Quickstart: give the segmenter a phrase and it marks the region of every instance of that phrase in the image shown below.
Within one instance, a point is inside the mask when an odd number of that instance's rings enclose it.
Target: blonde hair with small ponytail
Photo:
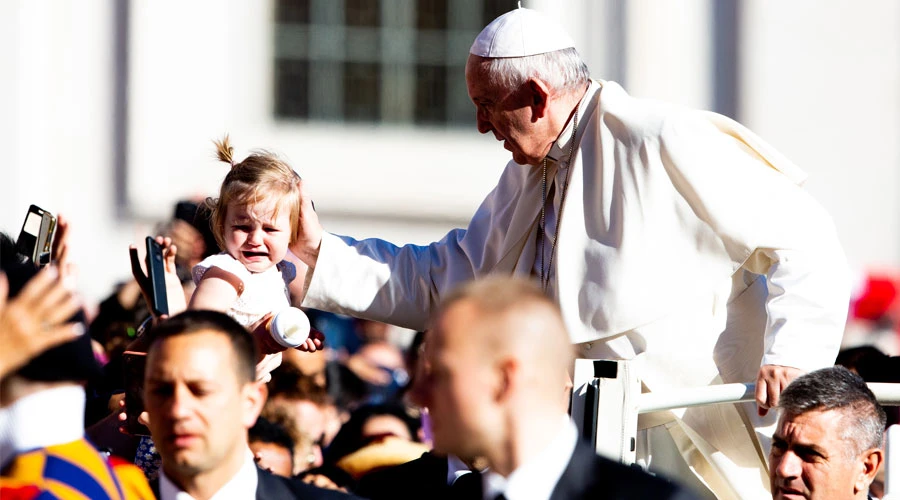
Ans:
[[[217,140],[213,141],[216,147],[216,156],[221,161],[229,164],[234,168],[234,162],[233,158],[234,148],[230,145],[228,133],[226,134],[222,140]]]
[[[206,205],[211,211],[211,229],[221,250],[225,250],[225,217],[229,204],[252,205],[276,198],[275,217],[282,208],[288,210],[291,227],[291,243],[295,242],[299,235],[300,177],[288,164],[273,153],[260,150],[254,151],[241,162],[234,163],[234,149],[230,143],[227,133],[222,140],[214,141],[217,159],[232,166],[222,183],[218,198],[207,198]]]

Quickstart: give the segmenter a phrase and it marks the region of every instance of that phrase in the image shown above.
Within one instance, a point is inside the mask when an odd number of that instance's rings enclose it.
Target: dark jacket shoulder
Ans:
[[[598,499],[620,500],[645,499],[649,498],[665,500],[701,500],[698,496],[686,488],[660,477],[649,474],[637,467],[624,465],[597,455],[593,449],[579,441],[563,474],[551,495],[551,500]]]
[[[358,497],[341,492],[322,488],[307,484],[298,479],[281,477],[258,468],[258,482],[256,500],[267,500],[288,499],[292,498],[306,500],[345,500],[360,499]]]
[[[406,463],[372,472],[362,477],[355,492],[364,497],[374,500],[399,500],[424,498],[437,499],[448,497],[450,488],[447,483],[448,462],[446,458],[426,452],[419,458]]]
[[[297,499],[322,500],[345,500],[360,499],[355,496],[336,491],[324,489],[307,484],[298,479],[293,479],[275,475],[267,471],[257,468],[258,480],[256,495],[257,500]],[[150,482],[151,490],[156,498],[161,498],[158,477]]]

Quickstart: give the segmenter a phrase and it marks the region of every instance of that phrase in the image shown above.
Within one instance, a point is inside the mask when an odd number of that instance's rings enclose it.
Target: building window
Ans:
[[[473,108],[467,97],[464,69],[469,47],[480,30],[495,17],[516,7],[517,0],[277,0],[275,12],[275,114],[277,118],[335,122],[407,124],[442,126],[470,126],[473,120]]]

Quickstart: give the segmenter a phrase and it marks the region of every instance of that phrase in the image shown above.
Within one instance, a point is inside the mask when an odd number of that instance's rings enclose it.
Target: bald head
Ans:
[[[508,357],[514,357],[530,368],[525,374],[537,379],[541,387],[545,386],[553,397],[558,399],[559,387],[565,384],[566,370],[570,368],[573,357],[573,350],[558,306],[532,282],[510,277],[493,277],[465,284],[447,296],[436,314],[434,341],[447,344],[468,343],[470,354],[488,362]]]
[[[512,449],[525,453],[529,447],[544,445],[535,435],[545,436],[547,427],[557,426],[566,415],[566,408],[561,396],[567,381],[566,372],[572,361],[572,349],[558,307],[533,284],[522,280],[507,277],[486,279],[465,285],[446,296],[434,317],[424,345],[424,351],[411,394],[413,399],[430,410],[435,451],[465,457],[485,457],[496,471],[512,471],[515,464],[507,452]]]

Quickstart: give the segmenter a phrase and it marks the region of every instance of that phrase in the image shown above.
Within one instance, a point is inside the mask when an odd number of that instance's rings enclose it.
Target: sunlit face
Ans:
[[[280,476],[289,477],[293,476],[293,466],[291,452],[286,448],[278,444],[259,441],[254,441],[250,443],[250,449],[253,454],[255,461],[259,467]]]
[[[840,411],[812,411],[799,415],[782,415],[779,420],[769,457],[770,465],[770,483],[774,499],[805,499],[816,500],[865,498],[868,483],[860,480],[864,475],[865,468],[862,457],[850,457],[846,449],[849,444],[843,439],[845,422]],[[860,489],[860,484],[866,485]]]
[[[491,367],[479,353],[479,348],[470,338],[477,333],[479,315],[474,306],[464,300],[451,306],[440,315],[429,332],[410,396],[416,403],[429,409],[435,451],[465,457],[484,456],[484,444],[497,439],[492,422],[496,422],[493,395],[495,378]]]
[[[466,79],[469,96],[476,108],[476,125],[480,133],[492,132],[496,140],[503,142],[504,148],[511,152],[514,162],[524,165],[538,165],[549,151],[554,137],[544,137],[536,123],[539,118],[535,114],[533,97],[525,85],[512,91],[491,85],[484,70],[478,62],[479,58],[470,55],[466,68]]]
[[[281,206],[276,217],[275,210],[279,205],[274,199],[250,205],[244,205],[233,202],[227,206],[224,228],[224,238],[227,253],[244,265],[248,271],[255,273],[266,271],[284,259],[291,239],[291,228],[289,210]]]
[[[145,378],[144,400],[149,416],[151,434],[163,460],[164,470],[173,477],[190,477],[216,470],[224,463],[240,462],[247,446],[247,430],[255,421],[262,401],[254,396],[253,383],[240,383],[235,367],[237,361],[228,338],[212,330],[167,338],[154,345],[148,354]]]

